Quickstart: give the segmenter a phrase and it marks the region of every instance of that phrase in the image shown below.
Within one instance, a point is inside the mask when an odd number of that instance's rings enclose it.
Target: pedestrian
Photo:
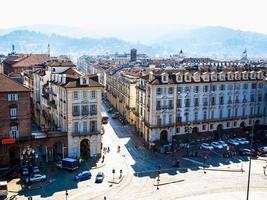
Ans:
[[[106,196],[104,196],[104,200],[106,200]]]
[[[105,156],[103,154],[102,160],[102,164],[104,162]]]
[[[110,150],[109,145],[107,151],[109,154]]]

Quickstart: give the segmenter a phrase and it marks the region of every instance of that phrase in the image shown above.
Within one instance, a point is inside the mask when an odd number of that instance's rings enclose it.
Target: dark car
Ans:
[[[247,156],[256,157],[257,155],[255,150],[253,149],[249,150],[251,149],[245,149],[247,148],[243,149],[240,149],[239,151],[239,155],[243,156]]]
[[[98,174],[97,174],[95,182],[98,183],[102,183],[104,179],[104,173],[102,172],[98,172]]]
[[[261,156],[266,156],[267,154],[267,146],[263,146],[265,147],[259,147],[258,150],[258,154]]]
[[[88,171],[84,171],[78,174],[74,177],[74,180],[79,181],[86,180],[91,178],[91,173]]]

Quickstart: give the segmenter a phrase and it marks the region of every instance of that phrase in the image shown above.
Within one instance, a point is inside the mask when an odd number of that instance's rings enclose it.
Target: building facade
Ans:
[[[180,143],[185,143],[192,140],[217,140],[240,135],[247,136],[252,125],[263,125],[264,121],[264,86],[264,78],[263,71],[259,70],[253,70],[249,69],[229,70],[181,70],[157,70],[151,71],[142,76],[137,86],[137,112],[138,116],[137,127],[138,132],[142,135],[146,142],[151,147],[157,144],[167,144],[173,142],[173,138]]]

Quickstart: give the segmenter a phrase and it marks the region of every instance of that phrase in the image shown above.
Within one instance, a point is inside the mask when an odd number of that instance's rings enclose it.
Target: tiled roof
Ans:
[[[29,90],[27,88],[15,81],[3,74],[0,74],[0,92],[29,92]]]
[[[8,56],[5,60],[6,63],[12,64],[12,67],[30,67],[44,62],[48,60],[49,58],[50,57],[46,54],[17,54],[19,55],[12,56]]]

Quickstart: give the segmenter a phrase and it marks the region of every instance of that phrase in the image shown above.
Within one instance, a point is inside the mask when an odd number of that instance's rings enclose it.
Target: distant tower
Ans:
[[[130,61],[135,62],[137,59],[137,50],[135,49],[131,49],[130,56]]]
[[[247,60],[248,59],[247,54],[247,50],[246,47],[242,54],[242,60]]]
[[[50,57],[50,44],[48,44],[48,57]]]
[[[16,54],[15,47],[14,43],[13,45],[12,43],[12,50],[11,54],[14,55]]]

